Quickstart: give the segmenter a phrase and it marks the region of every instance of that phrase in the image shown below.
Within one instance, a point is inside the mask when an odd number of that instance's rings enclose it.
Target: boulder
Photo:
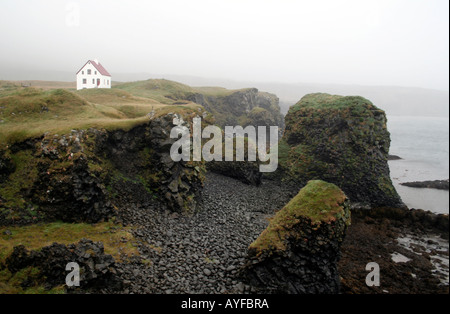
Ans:
[[[292,200],[271,219],[269,225],[253,243],[249,246],[246,264],[242,271],[243,276],[254,289],[262,293],[287,293],[291,294],[308,293],[339,293],[339,278],[337,264],[340,257],[340,248],[350,221],[350,212],[346,195],[335,185],[319,180],[313,180],[308,183]]]

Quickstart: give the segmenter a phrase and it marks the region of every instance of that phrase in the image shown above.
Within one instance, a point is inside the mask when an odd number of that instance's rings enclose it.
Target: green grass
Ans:
[[[111,129],[125,128],[129,129],[148,120],[147,114],[154,111],[156,115],[172,112],[195,110],[200,106],[189,100],[194,94],[198,93],[220,99],[238,91],[243,91],[247,89],[231,90],[219,87],[192,87],[180,83],[162,79],[149,79],[151,80],[114,84],[112,89],[96,89],[74,90],[73,83],[57,82],[33,81],[31,87],[22,87],[18,82],[0,81],[0,148],[38,136],[48,132],[52,134],[65,134],[74,129],[100,128]],[[216,120],[224,122],[229,115],[228,111],[224,109],[210,108],[216,116]],[[257,108],[253,113],[260,113]]]
[[[112,90],[116,89],[127,92],[132,95],[154,99],[163,104],[175,104],[181,100],[186,101],[192,94],[199,93],[206,96],[223,97],[227,96],[239,90],[231,90],[220,87],[193,87],[180,83],[163,79],[150,79],[145,81],[141,81],[124,83],[113,86]],[[240,89],[243,91],[247,89]]]
[[[344,204],[346,196],[336,185],[319,180],[312,180],[303,188],[300,191],[289,203],[272,218],[269,225],[255,241],[250,245],[249,249],[255,249],[259,252],[266,250],[285,250],[285,240],[289,237],[299,237],[296,233],[294,226],[299,223],[302,218],[308,219],[312,225],[319,226],[322,224],[330,223],[345,215]]]
[[[131,227],[124,227],[111,221],[96,224],[78,223],[67,223],[59,222],[34,224],[27,226],[14,226],[0,227],[0,265],[9,256],[12,251],[14,246],[23,245],[29,250],[37,250],[43,247],[50,245],[55,242],[63,244],[70,244],[78,242],[83,238],[90,239],[95,242],[103,242],[106,254],[112,255],[117,261],[122,259],[121,253],[128,257],[139,254],[135,245],[135,240],[131,233]]]
[[[136,241],[131,233],[131,227],[124,227],[112,221],[90,225],[85,223],[72,224],[59,222],[35,224],[27,226],[18,227],[12,226],[4,227],[0,227],[0,294],[53,294],[64,293],[64,286],[55,287],[49,290],[44,287],[45,281],[40,274],[40,269],[37,267],[27,267],[15,273],[11,273],[6,267],[3,267],[5,260],[11,253],[15,246],[24,245],[27,250],[38,250],[55,242],[67,245],[79,242],[83,238],[89,239],[95,242],[103,242],[105,253],[113,256],[116,261],[122,261],[133,256],[139,255]],[[26,280],[28,288],[23,288],[23,284]]]
[[[29,150],[23,150],[11,155],[11,159],[16,167],[16,169],[10,176],[8,184],[0,185],[0,194],[4,200],[3,206],[10,208],[22,207],[26,203],[22,195],[21,191],[31,188],[38,175],[37,164],[38,160],[34,158]]]
[[[52,134],[65,134],[74,129],[103,128],[108,129],[128,129],[148,121],[147,114],[153,111],[156,116],[169,112],[184,111],[200,107],[192,102],[187,102],[183,105],[172,106],[168,109],[164,110],[167,105],[154,99],[131,94],[125,90],[115,89],[94,89],[75,91],[63,89],[51,89],[47,90],[30,87],[24,88],[12,82],[1,81],[0,86],[0,148],[38,136],[48,132]],[[177,83],[169,83],[173,90],[183,85]]]
[[[35,267],[27,267],[15,273],[12,273],[7,269],[0,270],[0,294],[63,294],[65,291],[63,286],[58,286],[48,290],[44,287],[44,283],[39,269]],[[23,282],[27,282],[27,287],[23,287]]]
[[[112,90],[116,89],[124,91],[136,96],[144,97],[153,99],[161,103],[166,104],[174,104],[178,100],[182,99],[186,99],[187,95],[193,92],[193,89],[189,86],[180,83],[162,79],[152,79],[144,81],[131,82],[115,85]]]
[[[374,105],[370,101],[360,96],[348,96],[332,95],[324,93],[315,93],[306,95],[295,105],[290,108],[295,111],[299,109],[298,106],[307,107],[311,107],[317,109],[324,109],[331,108],[340,109],[364,105],[369,107]]]

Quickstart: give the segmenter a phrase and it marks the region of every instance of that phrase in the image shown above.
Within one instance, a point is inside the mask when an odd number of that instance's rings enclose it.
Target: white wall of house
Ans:
[[[77,90],[83,89],[98,88],[111,88],[111,76],[103,76],[91,63],[87,63],[79,72],[77,75]]]

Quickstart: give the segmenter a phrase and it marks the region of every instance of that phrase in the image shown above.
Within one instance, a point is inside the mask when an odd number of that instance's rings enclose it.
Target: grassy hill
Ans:
[[[129,129],[144,122],[148,119],[147,114],[153,112],[157,115],[180,110],[195,109],[202,105],[215,116],[218,125],[223,125],[230,119],[235,123],[249,121],[248,113],[253,109],[247,106],[258,106],[258,104],[246,103],[247,93],[266,95],[254,89],[247,89],[231,90],[219,87],[192,87],[176,82],[163,79],[149,79],[151,80],[123,83],[114,83],[112,89],[94,89],[76,90],[74,84],[69,82],[31,81],[22,82],[0,81],[0,147],[32,137],[39,136],[47,132],[55,134],[64,134],[73,129],[101,128],[110,129]],[[273,110],[277,114],[279,107]]]
[[[24,140],[31,137],[39,136],[47,132],[58,134],[70,132],[71,129],[84,129],[92,127],[110,129],[129,129],[148,120],[147,114],[153,111],[156,115],[175,110],[194,109],[199,106],[189,101],[178,102],[174,101],[159,102],[165,99],[156,93],[139,92],[139,83],[125,84],[133,94],[122,88],[81,90],[77,91],[71,88],[65,89],[59,88],[58,84],[46,83],[35,84],[30,87],[24,87],[16,82],[0,81],[0,147],[5,145]],[[32,86],[47,86],[47,88],[37,88]],[[172,82],[175,87],[179,83]],[[179,91],[172,89],[174,93]]]
[[[124,83],[113,86],[113,89],[117,89],[122,90],[134,95],[153,99],[164,104],[172,104],[181,103],[194,94],[198,93],[206,96],[223,97],[229,95],[239,90],[231,90],[220,87],[193,87],[180,83],[163,79],[148,79],[150,80]]]

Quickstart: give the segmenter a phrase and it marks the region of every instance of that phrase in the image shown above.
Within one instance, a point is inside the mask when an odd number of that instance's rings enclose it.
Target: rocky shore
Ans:
[[[189,130],[194,117],[209,117],[201,108],[149,115],[149,121],[131,128],[74,130],[64,135],[46,133],[39,137],[8,145],[0,153],[0,225],[5,227],[0,235],[8,248],[0,261],[0,280],[22,288],[57,289],[72,293],[194,293],[448,293],[448,215],[437,215],[421,210],[409,210],[402,202],[391,182],[387,163],[390,140],[384,112],[362,97],[344,97],[325,94],[313,94],[305,97],[290,110],[286,119],[286,130],[279,144],[279,172],[262,175],[255,170],[255,164],[245,162],[206,166],[204,161],[173,161],[168,150],[176,140],[168,137],[177,122]],[[46,236],[50,228],[48,223],[62,224],[63,235],[75,224],[83,232],[97,224],[103,224],[103,229],[92,238],[80,232],[62,245],[60,236],[51,242],[41,239],[30,248],[16,244],[18,233],[25,239],[30,238],[28,229],[10,231],[8,226],[37,226],[35,233]],[[83,273],[81,288],[64,288],[64,265],[75,260],[80,264]],[[366,286],[367,266],[371,262],[380,266],[381,284],[375,287]],[[109,244],[110,251],[101,243],[110,241],[115,228],[125,232]],[[334,193],[319,193],[325,185]]]
[[[117,264],[117,272],[124,282],[124,288],[120,290],[105,288],[98,292],[107,293],[257,293],[241,275],[240,271],[245,264],[249,246],[268,225],[268,219],[297,193],[296,188],[265,179],[259,187],[245,184],[235,179],[208,172],[203,193],[203,201],[199,213],[188,217],[157,208],[146,208],[132,205],[122,217],[124,222],[138,226],[134,234],[141,242],[140,248],[141,256],[130,263]],[[341,293],[448,293],[448,217],[435,215],[420,210],[412,211],[381,209],[368,216],[366,211],[353,209],[352,221],[342,246],[342,256],[337,268],[341,279]],[[380,264],[382,278],[380,287],[368,287],[364,282],[368,273],[365,269],[366,264],[374,261]],[[403,239],[407,238],[426,239],[423,243],[413,245],[411,250],[406,248]],[[408,262],[396,262],[393,258],[396,253],[408,256]],[[406,216],[418,218],[405,219]]]
[[[203,201],[198,212],[191,216],[182,215],[157,208],[130,207],[122,216],[123,222],[138,226],[135,236],[142,241],[140,262],[119,265],[119,270],[128,286],[122,291],[112,291],[107,289],[103,292],[146,293],[238,293],[251,292],[249,287],[240,279],[239,270],[244,264],[248,246],[252,243],[267,226],[269,218],[298,192],[291,187],[282,187],[275,181],[265,181],[258,187],[246,184],[234,179],[209,172],[202,195]],[[150,261],[148,264],[142,263],[142,259]]]
[[[449,179],[445,180],[437,180],[423,181],[419,181],[400,183],[400,184],[405,186],[417,188],[430,188],[444,190],[449,190]]]
[[[57,265],[46,269],[46,286],[50,289],[55,286],[64,284],[64,264],[75,259],[84,270],[87,280],[82,280],[80,288],[67,289],[67,293],[158,294],[213,294],[222,293],[253,294],[261,292],[242,272],[248,262],[250,244],[256,240],[269,224],[269,219],[289,202],[298,192],[298,188],[279,181],[263,180],[260,186],[246,184],[236,179],[208,172],[197,212],[190,215],[170,211],[166,205],[156,203],[141,203],[124,201],[124,209],[117,219],[132,228],[139,255],[116,260],[104,252],[101,244],[86,240],[67,246],[54,244],[39,251],[28,251],[19,245],[7,261],[6,266],[13,272],[25,267],[40,266],[44,260],[46,265]],[[339,293],[347,294],[394,293],[448,293],[449,228],[447,215],[437,215],[421,210],[381,208],[371,210],[352,207],[351,212],[351,222],[341,245],[341,257],[337,264],[340,287]],[[381,282],[379,287],[368,287],[365,281],[368,272],[365,267],[370,262],[377,262],[380,267]],[[43,278],[31,278],[39,281]]]

